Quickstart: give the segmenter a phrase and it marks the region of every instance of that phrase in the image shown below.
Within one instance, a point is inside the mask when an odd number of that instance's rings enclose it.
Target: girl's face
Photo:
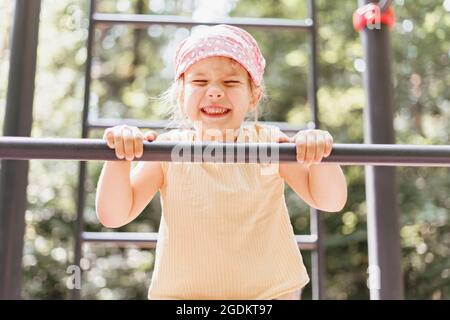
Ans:
[[[197,127],[201,123],[202,134],[209,134],[206,130],[215,131],[220,130],[223,134],[226,129],[239,129],[247,113],[256,109],[262,91],[258,89],[252,90],[250,77],[247,71],[240,64],[229,58],[225,57],[210,57],[201,60],[188,68],[184,75],[184,87],[179,97],[179,104],[182,110]]]

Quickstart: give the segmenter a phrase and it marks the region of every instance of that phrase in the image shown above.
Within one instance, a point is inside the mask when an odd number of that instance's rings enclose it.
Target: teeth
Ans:
[[[224,108],[209,107],[207,108],[203,108],[202,110],[207,113],[210,114],[222,114],[227,112],[229,110]]]

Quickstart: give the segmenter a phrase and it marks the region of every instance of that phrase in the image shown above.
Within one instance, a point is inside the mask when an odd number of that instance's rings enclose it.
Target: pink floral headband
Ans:
[[[232,58],[241,64],[249,73],[255,85],[260,87],[265,67],[265,60],[255,40],[249,33],[242,29],[237,27],[222,24],[206,28],[192,35],[181,42],[176,51],[174,64],[175,68],[175,80],[178,80],[185,71],[193,64],[207,57],[220,56]]]

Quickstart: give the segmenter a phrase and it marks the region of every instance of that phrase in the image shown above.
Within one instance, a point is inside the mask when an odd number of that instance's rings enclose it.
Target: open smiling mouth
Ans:
[[[203,114],[209,117],[222,117],[229,113],[231,110],[231,109],[220,107],[205,107],[201,109],[202,114]]]

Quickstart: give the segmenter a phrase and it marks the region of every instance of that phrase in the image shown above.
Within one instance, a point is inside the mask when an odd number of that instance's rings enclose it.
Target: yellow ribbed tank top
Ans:
[[[284,182],[278,172],[278,164],[195,163],[169,162],[161,162],[164,175],[164,183],[160,190],[162,213],[154,269],[148,295],[150,299],[270,299],[303,287],[310,281],[296,242],[284,197]],[[276,127],[256,123],[246,127],[242,127],[237,138],[237,142],[275,142],[277,136],[284,134]],[[194,141],[196,135],[191,130],[173,130],[168,133],[171,137],[176,136],[178,140]]]

